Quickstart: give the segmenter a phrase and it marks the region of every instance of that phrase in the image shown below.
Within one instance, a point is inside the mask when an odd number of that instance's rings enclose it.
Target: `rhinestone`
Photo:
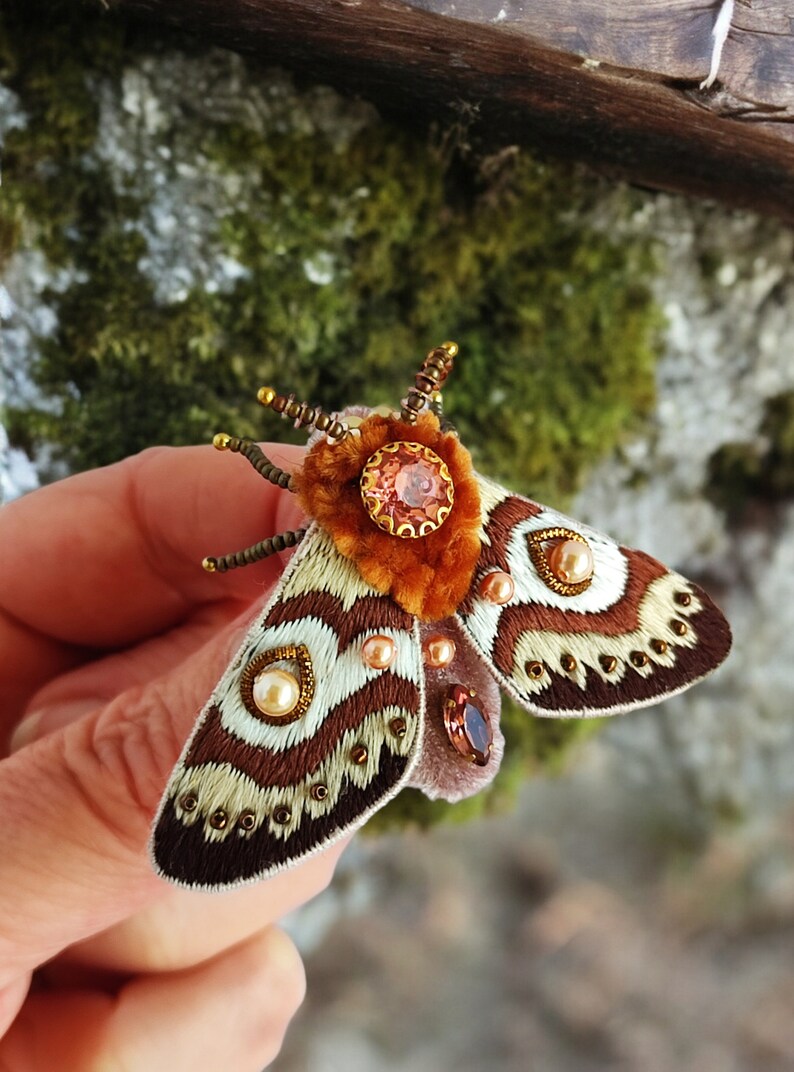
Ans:
[[[444,706],[444,723],[452,746],[462,756],[479,766],[485,766],[489,760],[493,738],[493,733],[489,717],[474,701],[475,691],[458,684],[450,686]]]
[[[454,491],[451,478],[443,460],[429,448],[417,443],[398,441],[388,444],[369,458],[362,471],[360,483],[362,499],[368,514],[377,525],[391,534],[404,538],[413,538],[426,535],[440,527],[448,517],[454,501]]]

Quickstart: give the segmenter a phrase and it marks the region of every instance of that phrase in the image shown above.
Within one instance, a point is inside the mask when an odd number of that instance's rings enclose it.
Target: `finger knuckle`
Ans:
[[[119,697],[93,718],[84,721],[81,735],[63,735],[63,763],[88,808],[123,842],[132,843],[139,851],[142,831],[146,830],[179,747],[174,734],[169,699],[161,686],[156,681],[141,689],[128,692]]]

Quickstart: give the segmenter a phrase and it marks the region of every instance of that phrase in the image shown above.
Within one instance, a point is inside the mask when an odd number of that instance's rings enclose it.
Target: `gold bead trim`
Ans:
[[[223,809],[220,808],[215,811],[212,814],[209,821],[211,827],[217,830],[221,830],[225,829],[228,823],[228,813]]]
[[[296,721],[305,714],[313,698],[315,687],[313,667],[308,648],[303,644],[281,646],[261,653],[249,662],[242,672],[240,680],[240,690],[241,698],[248,711],[259,720],[272,725],[285,725]],[[262,712],[255,702],[253,696],[253,688],[256,677],[266,668],[276,662],[293,660],[298,663],[300,692],[297,704],[291,712],[282,716],[270,716]]]
[[[433,532],[442,526],[451,512],[454,501],[454,484],[446,464],[433,450],[419,443],[399,441],[387,444],[372,455],[366,462],[360,478],[360,488],[363,503],[368,515],[378,527],[389,534],[404,538],[420,538]],[[408,522],[395,526],[393,518],[387,514],[381,514],[382,503],[375,497],[368,493],[377,485],[377,475],[375,471],[381,463],[384,455],[397,452],[401,447],[436,466],[446,489],[449,504],[439,506],[436,520],[426,520],[417,527]]]
[[[547,542],[560,539],[565,540],[572,540],[590,546],[587,540],[580,534],[572,530],[561,527],[555,527],[527,533],[527,542],[529,554],[533,564],[541,579],[552,591],[563,596],[575,596],[581,594],[591,585],[592,575],[584,580],[576,583],[569,583],[561,581],[556,577],[549,566],[543,546]]]
[[[256,814],[252,811],[248,810],[241,813],[237,821],[237,825],[244,831],[249,832],[253,830],[256,824]]]

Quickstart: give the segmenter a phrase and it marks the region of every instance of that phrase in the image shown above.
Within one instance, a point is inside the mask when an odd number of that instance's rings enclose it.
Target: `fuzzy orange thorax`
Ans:
[[[469,454],[453,432],[442,433],[436,416],[424,413],[413,426],[396,418],[371,415],[361,424],[358,435],[351,435],[337,443],[319,442],[307,453],[302,467],[294,476],[302,506],[331,536],[339,553],[355,563],[364,580],[378,591],[389,594],[403,609],[424,621],[436,621],[454,614],[470,587],[480,553],[481,514],[478,486]],[[448,518],[438,530],[416,539],[402,539],[380,530],[368,515],[362,502],[359,480],[366,461],[385,444],[397,441],[417,442],[429,447],[446,463],[454,484],[454,505]]]

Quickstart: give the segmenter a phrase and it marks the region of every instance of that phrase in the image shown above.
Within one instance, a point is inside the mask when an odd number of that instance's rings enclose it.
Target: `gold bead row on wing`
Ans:
[[[525,663],[525,671],[532,680],[540,680],[546,673],[548,668],[545,663],[539,660],[530,660]],[[619,661],[615,655],[603,654],[599,656],[599,664],[605,674],[612,674],[618,669]],[[640,650],[630,652],[629,661],[637,670],[646,667],[651,661],[648,654]],[[578,663],[573,655],[567,653],[560,656],[560,667],[565,673],[570,674],[577,670]],[[684,637],[690,631],[687,623],[678,618],[672,618],[669,623],[670,628],[677,637]],[[652,638],[649,642],[649,646],[656,655],[663,655],[668,651],[669,645],[663,638]],[[676,593],[675,600],[682,607],[690,606],[692,597],[689,592],[681,591]]]

